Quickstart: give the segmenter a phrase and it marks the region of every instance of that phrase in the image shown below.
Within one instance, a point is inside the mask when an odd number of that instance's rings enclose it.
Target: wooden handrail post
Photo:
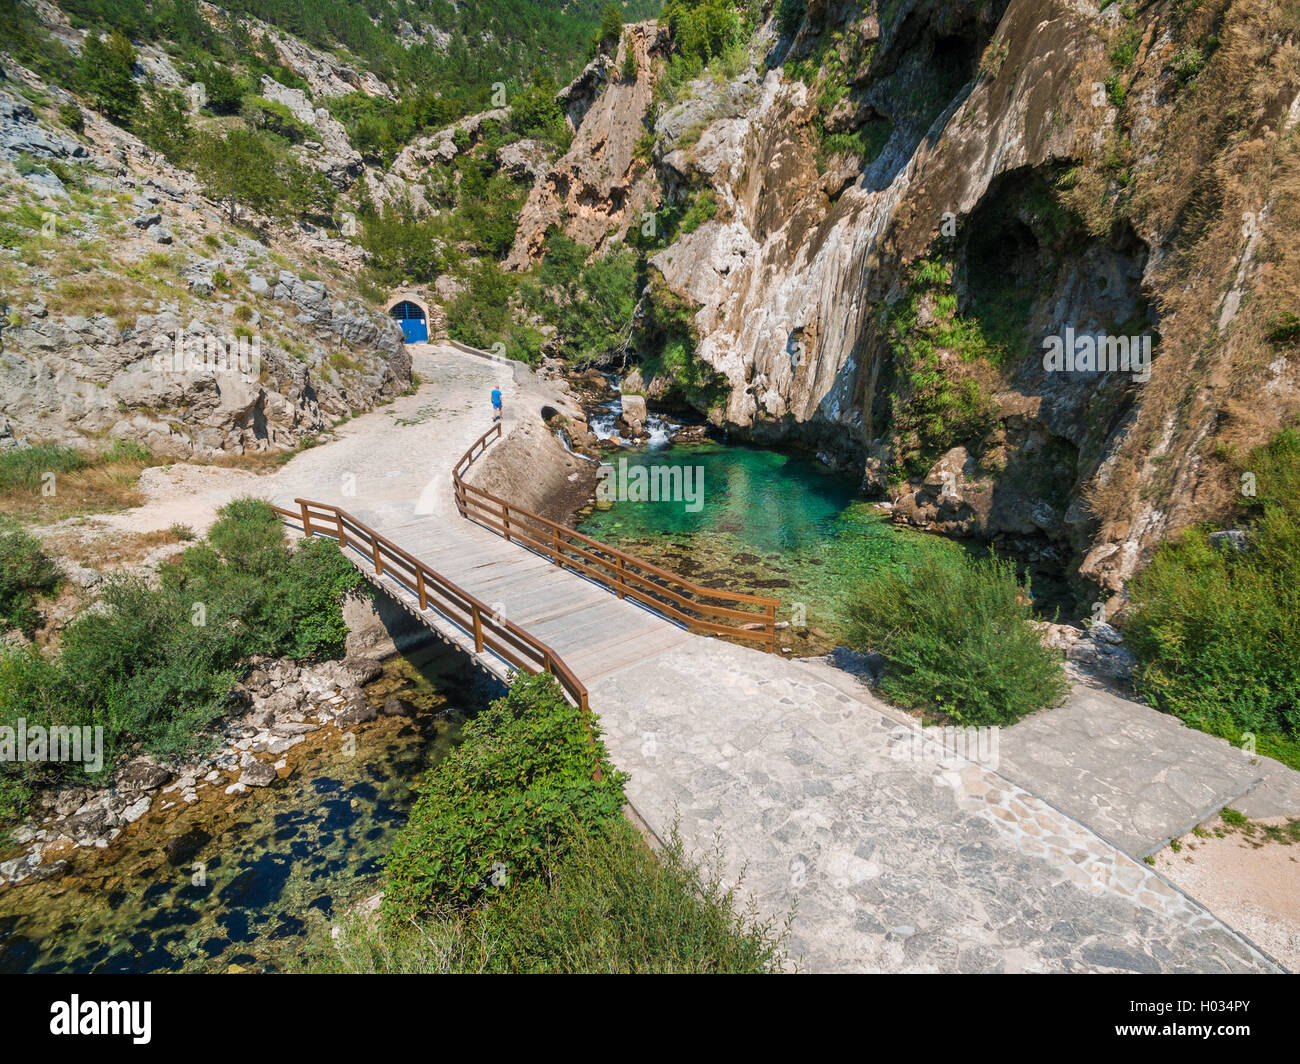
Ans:
[[[475,643],[475,652],[480,654],[483,650],[482,620],[480,611],[477,605],[472,605],[473,632]]]
[[[300,502],[301,508],[304,537],[311,537],[313,534],[310,521],[309,505],[305,500]]]
[[[417,589],[419,605],[422,612],[427,608],[427,602],[424,578],[424,572],[422,566],[416,566]]]
[[[373,559],[377,576],[382,576],[383,574],[379,540],[377,536],[372,531]]]
[[[339,547],[341,551],[345,551],[347,547],[347,542],[345,524],[342,516],[336,513]]]
[[[506,542],[511,542],[510,520],[509,509],[509,505],[503,502],[502,507],[504,534]]]
[[[552,525],[552,544],[553,558],[556,565],[560,565],[560,558],[559,537],[558,528]]]
[[[616,590],[618,599],[624,599],[626,586],[624,559],[620,555],[616,560],[617,577],[618,581]]]

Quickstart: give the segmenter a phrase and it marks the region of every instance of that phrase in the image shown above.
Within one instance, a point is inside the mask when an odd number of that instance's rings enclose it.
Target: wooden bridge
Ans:
[[[502,431],[499,421],[472,444],[451,470],[457,512],[467,521],[451,528],[439,517],[417,518],[380,532],[333,504],[297,498],[298,511],[274,508],[282,515],[301,523],[305,535],[330,535],[369,578],[432,629],[474,655],[503,680],[514,669],[552,672],[571,701],[588,711],[588,685],[687,640],[691,632],[722,637],[776,652],[776,599],[701,586],[498,497],[467,482],[464,475]]]

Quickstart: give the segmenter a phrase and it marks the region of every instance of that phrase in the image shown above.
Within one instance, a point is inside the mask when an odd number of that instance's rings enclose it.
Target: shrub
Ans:
[[[566,973],[755,973],[782,970],[785,934],[752,910],[737,911],[734,887],[725,887],[719,859],[700,868],[689,860],[675,834],[661,853],[651,852],[634,829],[621,816],[573,834],[567,855],[548,863],[546,873],[501,896],[492,904],[464,916],[435,920],[418,927],[407,924],[379,929],[357,921],[346,927],[341,942],[323,944],[313,970],[363,972]]]
[[[1256,474],[1259,493],[1251,506],[1257,515],[1245,552],[1213,547],[1206,528],[1189,529],[1177,542],[1164,543],[1130,587],[1133,607],[1126,631],[1127,641],[1140,662],[1135,686],[1153,705],[1209,732],[1235,740],[1244,732],[1256,733],[1258,750],[1300,766],[1300,588],[1295,579],[1300,570],[1300,431],[1287,429],[1268,445],[1252,453],[1245,467]]]
[[[64,104],[59,107],[59,119],[62,124],[78,134],[84,133],[85,123],[83,114],[80,108],[74,104]]]
[[[613,769],[598,738],[593,742],[586,717],[564,699],[550,674],[516,677],[507,693],[464,727],[462,743],[424,779],[419,797],[388,861],[384,911],[390,922],[466,909],[496,888],[514,889],[539,875],[551,861],[565,853],[575,832],[596,829],[602,822],[621,815],[624,776]]]
[[[637,79],[638,71],[636,52],[630,34],[624,33],[622,46],[624,51],[624,55],[620,71],[621,79],[625,82],[633,82]]]
[[[925,259],[913,266],[906,295],[894,305],[882,308],[881,315],[891,349],[894,386],[890,389],[891,438],[896,474],[923,476],[940,456],[956,445],[978,446],[994,428],[996,408],[974,373],[961,378],[941,357],[946,350],[956,353],[962,363],[993,363],[1004,357],[999,346],[988,338],[979,319],[958,314],[948,265],[936,259]]]
[[[738,40],[742,30],[740,16],[730,0],[668,0],[661,17],[666,20],[675,46],[683,57],[703,63],[725,51],[728,46]]]
[[[964,554],[927,556],[910,569],[882,572],[869,580],[849,606],[851,640],[863,649],[879,652],[888,660],[880,688],[888,698],[903,705],[940,712],[961,725],[1003,725],[1060,700],[1068,689],[1058,655],[1043,646],[1036,629],[1029,623],[1030,605],[1017,580],[1013,561],[994,558],[976,559]]]
[[[53,590],[59,584],[59,572],[45,553],[38,538],[22,529],[12,517],[0,513],[0,630],[18,628],[30,635],[40,621],[35,605],[36,596]]]
[[[341,652],[346,634],[340,600],[364,581],[331,540],[310,539],[291,552],[274,512],[261,500],[239,499],[223,507],[206,540],[188,548],[162,571],[157,587],[127,575],[108,581],[101,596],[102,609],[84,613],[64,631],[61,652],[44,659],[34,652],[0,652],[0,725],[22,716],[32,723],[103,727],[106,763],[133,744],[165,758],[179,758],[206,745],[212,725],[229,711],[229,692],[242,671],[242,660],[254,654],[286,655],[300,659]],[[79,770],[78,766],[50,765],[19,769],[0,764],[0,792],[8,785],[16,803],[33,783],[48,781]]]

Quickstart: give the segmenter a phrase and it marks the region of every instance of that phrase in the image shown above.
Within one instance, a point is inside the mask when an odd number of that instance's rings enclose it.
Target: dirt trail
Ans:
[[[236,497],[251,494],[290,508],[296,496],[337,503],[367,521],[399,514],[434,514],[452,511],[449,470],[468,442],[490,425],[490,392],[495,385],[504,392],[507,432],[520,416],[520,393],[532,390],[531,382],[517,383],[512,365],[487,361],[445,346],[412,345],[413,362],[421,382],[418,391],[338,426],[333,440],[300,453],[275,472],[259,475],[244,470],[180,464],[150,468],[141,477],[139,487],[148,500],[143,506],[119,513],[93,516],[87,521],[107,532],[143,533],[183,523],[200,534],[211,524],[219,507]]]

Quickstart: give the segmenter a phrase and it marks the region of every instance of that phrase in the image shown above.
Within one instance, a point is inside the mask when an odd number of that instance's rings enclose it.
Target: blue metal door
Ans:
[[[408,301],[402,301],[395,305],[390,312],[391,316],[399,323],[402,328],[406,343],[428,342],[427,322],[422,310],[416,305]]]

